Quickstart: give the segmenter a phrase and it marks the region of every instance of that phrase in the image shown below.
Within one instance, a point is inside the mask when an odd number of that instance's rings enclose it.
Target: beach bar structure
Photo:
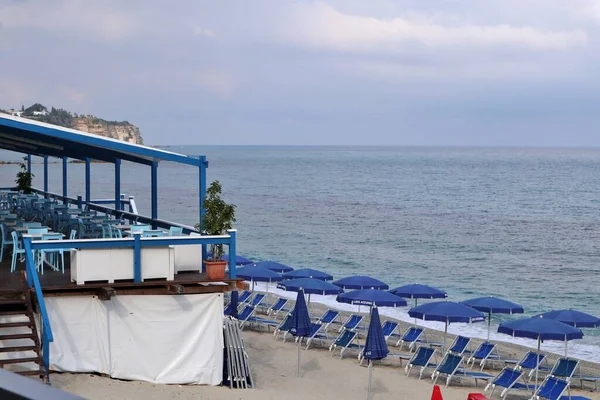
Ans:
[[[41,211],[50,203],[56,235],[71,229],[69,224],[74,222],[74,239],[69,235],[61,240],[44,240],[44,235],[29,234],[30,230],[11,219],[10,201],[26,196],[16,191],[11,181],[0,185],[0,218],[3,228],[4,257],[0,263],[0,366],[21,374],[47,376],[50,370],[76,372],[96,372],[116,378],[172,384],[221,384],[223,368],[223,294],[241,283],[236,277],[236,230],[230,230],[227,235],[211,236],[201,235],[194,227],[160,219],[158,213],[158,168],[161,161],[184,164],[198,170],[198,220],[202,219],[208,162],[204,156],[193,157],[140,145],[133,144],[27,119],[0,114],[0,148],[20,153],[26,157],[26,169],[31,172],[31,156],[43,157],[43,188],[31,188]],[[151,216],[140,216],[121,192],[121,161],[147,165],[150,178]],[[91,197],[93,160],[114,164],[114,200],[94,201]],[[207,245],[222,244],[229,250],[229,269],[224,279],[209,280],[203,268]],[[129,235],[104,234],[86,237],[84,227],[101,214],[104,223],[119,221],[120,228],[130,226]],[[85,193],[73,194],[68,191],[70,159],[85,163]],[[62,161],[62,190],[58,193],[48,185],[48,162],[55,157]],[[18,247],[25,262],[13,264],[10,253],[14,246]],[[45,267],[45,257],[50,257],[58,268]],[[178,232],[170,235],[159,235],[167,230]],[[11,243],[19,232],[18,245]],[[114,229],[108,224],[109,232],[117,232],[116,223]]]

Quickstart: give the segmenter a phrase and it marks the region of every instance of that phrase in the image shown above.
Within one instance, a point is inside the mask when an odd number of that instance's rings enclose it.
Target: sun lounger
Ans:
[[[363,346],[356,342],[357,336],[357,332],[349,329],[345,329],[334,341],[330,346],[329,351],[332,352],[332,355],[335,354],[335,350],[339,348],[340,354],[340,359],[342,359],[343,355],[346,350],[351,349],[362,351]],[[360,353],[359,356],[360,359]]]
[[[224,309],[224,315],[227,316],[231,316],[232,314],[232,305],[230,302]]]
[[[248,291],[243,291],[243,292],[239,294],[238,301],[239,304],[247,302],[250,297],[252,294],[252,292]]]
[[[251,305],[246,305],[242,311],[238,315],[238,320],[240,325],[240,329],[244,329],[243,328],[253,315],[255,311],[254,307],[250,306]]]
[[[355,330],[360,329],[360,324],[362,321],[364,317],[360,315],[354,314],[350,316],[339,330],[339,332],[343,332],[345,330]]]
[[[448,352],[450,352],[457,355],[463,356],[467,354],[471,354],[471,353],[468,349],[471,339],[467,337],[462,336],[458,335],[460,336],[457,336],[452,344],[448,350]]]
[[[533,376],[537,368],[542,368],[546,369],[547,367],[541,365],[546,362],[546,355],[532,351],[529,351],[520,361],[512,360],[504,360],[504,364],[516,364],[514,369],[525,370],[529,370],[528,377],[528,381]]]
[[[316,340],[326,340],[330,338],[324,333],[325,327],[326,326],[320,323],[313,323],[311,326],[311,330],[309,335],[307,338],[307,342],[305,350],[308,350],[312,342]]]
[[[559,358],[550,372],[551,376],[559,378],[563,378],[569,381],[573,376],[578,366],[579,362],[578,360],[569,358]]]
[[[399,324],[396,322],[387,320],[382,324],[382,329],[386,342],[391,339],[395,339],[396,341],[400,340],[402,336],[401,335],[399,329]]]
[[[405,368],[406,375],[409,376],[411,371],[413,367],[420,367],[419,378],[420,380],[426,368],[435,368],[438,364],[430,363],[435,353],[435,349],[429,347],[423,346],[419,346],[418,348],[408,363]]]
[[[475,361],[478,361],[482,372],[487,362],[495,361],[499,361],[500,359],[496,349],[496,344],[489,342],[483,342],[472,354],[467,363],[474,366]]]
[[[259,293],[257,293],[249,302],[250,305],[256,308],[257,307],[261,305],[265,298],[265,294]]]
[[[523,380],[523,371],[516,369],[506,367],[494,378],[495,379],[486,386],[485,391],[491,390],[490,397],[492,397],[496,387],[500,387],[504,388],[501,393],[500,396],[503,400],[511,390],[529,390],[532,394],[536,386],[525,383],[525,381],[519,383],[519,379]]]
[[[599,390],[598,384],[600,381],[600,377],[598,376],[575,375],[574,377],[573,375],[573,379],[578,379],[580,382],[581,388],[584,389],[584,382],[589,382],[594,384],[594,388],[596,392],[597,391]]]
[[[267,315],[271,316],[271,314],[275,314],[272,317],[277,318],[280,312],[288,313],[292,310],[285,308],[285,306],[289,300],[285,298],[279,298],[275,303],[271,305],[269,309],[267,311]]]
[[[323,332],[327,332],[329,329],[330,325],[336,323],[337,318],[339,317],[340,313],[339,311],[331,310],[327,310],[322,316],[317,319],[317,322],[323,325]]]
[[[410,327],[399,340],[396,345],[402,348],[405,343],[410,351],[414,346],[414,344],[418,342],[423,335],[424,331],[423,328],[415,327]]]
[[[274,332],[275,339],[277,340],[279,338],[279,334],[283,336],[283,341],[285,341],[286,337],[287,334],[291,325],[292,313],[288,313],[281,322],[276,328]]]
[[[478,380],[483,380],[487,381],[494,378],[492,375],[481,372],[475,372],[466,370],[460,367],[464,361],[463,357],[451,353],[447,353],[443,360],[436,368],[432,375],[433,383],[435,384],[440,375],[443,374],[447,376],[446,383],[446,387],[448,386],[452,378],[461,378],[465,377],[474,379],[477,387]]]
[[[564,393],[567,389],[569,384],[568,381],[549,375],[544,380],[535,393],[533,398],[537,399],[558,400],[562,398]]]

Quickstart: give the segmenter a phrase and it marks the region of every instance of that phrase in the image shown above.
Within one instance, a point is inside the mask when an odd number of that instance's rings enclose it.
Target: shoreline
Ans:
[[[449,324],[448,333],[449,343],[458,334],[469,337],[477,343],[484,341],[487,335],[487,319],[485,323],[471,324]],[[514,338],[508,335],[498,333],[492,328],[490,340],[498,345],[505,346],[516,346],[525,350],[522,354],[528,351],[537,349],[536,340],[530,339]],[[319,310],[330,308],[340,311],[345,314],[352,312],[357,312],[358,306],[339,303],[331,296],[311,295],[311,307],[318,305]],[[399,322],[403,330],[414,324],[414,319],[410,318],[406,312],[406,318],[400,318],[398,314],[408,310],[408,308],[379,307],[382,322],[386,319],[391,319]],[[576,343],[579,341],[570,341],[568,345],[569,357],[576,358],[585,363],[595,364],[600,376],[600,361],[580,357],[571,353],[572,348],[590,348],[588,352],[591,355],[600,355],[600,348],[594,344]],[[257,282],[254,290],[266,293],[270,296],[284,297],[295,300],[296,293],[277,289],[275,284],[270,284],[268,293],[266,289],[266,284]],[[564,342],[558,341],[545,341],[542,345],[541,352],[551,355],[552,358],[564,356]],[[432,321],[417,320],[417,325],[425,329],[428,336],[430,332],[439,334],[443,340],[443,323]],[[481,329],[481,334],[474,335],[470,332],[462,332],[465,327]],[[361,307],[363,315],[365,306]]]

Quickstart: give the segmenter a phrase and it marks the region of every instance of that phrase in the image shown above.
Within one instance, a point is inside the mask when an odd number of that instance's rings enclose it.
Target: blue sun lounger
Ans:
[[[387,320],[383,323],[382,328],[383,333],[385,340],[386,338],[386,342],[391,339],[395,339],[396,341],[400,340],[402,336],[401,335],[399,329],[399,324],[396,322]]]
[[[263,318],[257,317],[254,315],[255,309],[252,305],[246,305],[242,311],[238,315],[238,320],[240,325],[240,329],[242,329],[249,323],[253,323],[258,324],[266,326],[268,330],[271,326],[276,327],[280,326],[280,322],[268,320]]]
[[[504,360],[504,364],[516,364],[514,369],[523,370],[529,370],[528,377],[528,382],[535,372],[537,368],[547,369],[547,367],[541,365],[546,362],[546,356],[540,352],[539,356],[538,353],[533,351],[528,351],[525,355],[520,361],[514,360]]]
[[[259,293],[257,293],[249,302],[249,303],[251,306],[256,308],[257,307],[263,302],[265,298],[265,294]]]
[[[478,361],[482,372],[487,362],[496,361],[500,361],[500,358],[496,350],[496,344],[489,342],[483,342],[472,354],[467,363],[474,366],[475,361]]]
[[[291,325],[292,315],[290,311],[284,318],[281,322],[276,328],[274,332],[274,336],[276,340],[278,339],[281,334],[282,336],[282,340],[285,342],[286,337]]]
[[[239,304],[247,302],[250,297],[252,294],[252,292],[248,291],[243,291],[243,292],[239,294],[238,301]]]
[[[500,398],[505,399],[510,390],[528,390],[531,394],[535,389],[535,385],[529,384],[525,382],[519,382],[519,379],[523,380],[523,371],[507,367],[506,367],[494,378],[495,379],[486,386],[485,391],[491,390],[489,395],[491,399],[496,387],[500,387],[504,388],[501,393]]]
[[[350,316],[339,330],[339,332],[341,332],[345,330],[355,330],[360,329],[360,324],[364,318],[363,316],[355,314],[354,314]]]
[[[564,397],[568,397],[563,395],[569,385],[568,381],[549,375],[545,379],[535,393],[533,398],[537,399],[558,400]]]
[[[564,358],[564,357],[557,360],[554,366],[550,372],[550,375],[554,377],[563,378],[569,380],[572,378],[578,366],[579,362],[578,360],[569,358]]]
[[[399,340],[396,345],[402,348],[406,343],[408,349],[411,350],[417,342],[422,341],[420,339],[424,332],[423,328],[415,327],[410,327]]]
[[[357,343],[357,332],[349,329],[345,329],[334,341],[330,346],[329,350],[332,354],[335,354],[335,350],[339,348],[340,354],[340,359],[342,359],[345,351],[349,349],[358,350],[359,352],[359,359],[360,357],[360,353],[364,347]]]
[[[339,311],[331,310],[327,310],[322,316],[317,319],[317,323],[323,324],[324,332],[328,332],[330,325],[336,323],[337,318],[339,317],[340,313]]]
[[[457,336],[452,344],[448,350],[448,352],[450,352],[457,355],[463,356],[467,354],[471,354],[471,353],[468,349],[471,339],[467,337],[462,336],[458,335],[460,336]]]
[[[326,326],[320,323],[313,323],[311,326],[311,330],[307,339],[305,350],[308,350],[312,342],[316,340],[326,340],[331,339],[326,335],[327,334],[322,332],[324,331],[325,327]]]
[[[269,316],[274,313],[274,318],[277,318],[280,312],[284,312],[288,313],[292,310],[285,308],[285,306],[289,300],[285,298],[279,298],[267,311],[267,315],[269,315]]]
[[[432,375],[434,385],[441,374],[446,375],[446,386],[447,388],[452,378],[473,378],[477,387],[478,380],[482,380],[487,381],[495,377],[486,373],[469,371],[460,367],[464,360],[463,357],[451,353],[447,353],[443,360],[436,368]]]
[[[431,362],[436,350],[430,347],[423,346],[419,346],[413,356],[408,363],[405,368],[406,376],[409,376],[411,371],[413,367],[420,367],[419,378],[420,380],[426,368],[434,368],[438,365]]]

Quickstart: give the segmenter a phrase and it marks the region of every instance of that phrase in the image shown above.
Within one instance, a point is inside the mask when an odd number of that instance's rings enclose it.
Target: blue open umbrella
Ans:
[[[579,329],[563,323],[556,320],[545,318],[538,316],[539,317],[524,318],[503,323],[498,327],[498,332],[507,334],[516,337],[529,338],[537,340],[537,354],[540,354],[541,341],[546,340],[557,340],[564,341],[565,345],[570,340],[583,338],[583,332]],[[538,371],[536,367],[536,380],[535,387],[537,391]]]
[[[485,321],[485,315],[482,313],[464,304],[448,301],[440,301],[436,302],[426,303],[408,310],[411,317],[426,320],[445,322],[444,350],[446,346],[448,324],[460,322],[464,323],[481,322]]]
[[[298,337],[297,344],[298,351],[297,366],[297,376],[300,376],[300,354],[301,338],[309,335],[311,330],[311,320],[309,315],[302,288],[299,288],[295,305],[292,314],[289,331],[292,335]]]
[[[249,259],[242,256],[236,255],[236,265],[242,265],[251,264],[254,262],[253,261]],[[226,254],[221,257],[222,262],[223,261],[229,261],[229,256],[230,255]]]
[[[367,400],[370,398],[372,375],[372,360],[377,360],[385,358],[389,352],[384,334],[383,333],[378,310],[376,306],[374,306],[371,311],[370,323],[369,326],[365,346],[362,353],[364,358],[368,360],[369,376]]]
[[[267,293],[268,291],[268,283],[273,282],[278,282],[283,280],[282,275],[278,273],[266,268],[253,264],[251,265],[247,265],[237,270],[237,275],[238,277],[252,282],[252,290],[254,290],[254,286],[255,282],[267,282]]]
[[[259,261],[252,265],[260,266],[279,273],[283,273],[290,272],[294,270],[293,268],[284,264],[273,261]]]
[[[277,287],[286,291],[296,291],[303,289],[304,293],[308,294],[308,303],[310,304],[310,294],[331,295],[343,293],[343,289],[331,283],[321,280],[313,278],[298,278],[283,281],[278,283]]]
[[[398,287],[390,290],[389,292],[396,295],[400,297],[414,299],[414,303],[416,308],[418,305],[418,299],[432,299],[447,298],[447,293],[440,289],[430,286],[422,284],[415,283]],[[415,320],[415,326],[416,324],[416,318]]]
[[[383,282],[377,279],[367,276],[350,276],[332,282],[336,285],[341,287],[346,290],[349,289],[353,290],[368,289],[374,289],[385,290],[389,289],[389,286]]]
[[[365,289],[361,290],[356,290],[344,293],[338,295],[336,299],[338,302],[359,305],[395,307],[400,306],[406,306],[407,302],[402,298],[385,291],[373,289]]]
[[[469,306],[479,311],[488,313],[488,332],[487,339],[489,342],[490,336],[491,318],[493,313],[510,314],[523,313],[524,311],[523,307],[517,303],[491,296],[486,297],[474,298],[460,302]]]
[[[333,276],[324,272],[313,269],[307,268],[304,268],[284,273],[283,276],[286,279],[307,278],[311,278],[328,281],[333,280]]]
[[[577,328],[593,328],[600,327],[600,318],[591,315],[586,313],[571,309],[567,309],[565,310],[555,310],[536,315],[536,317],[542,316],[543,318],[552,319],[559,321]]]

